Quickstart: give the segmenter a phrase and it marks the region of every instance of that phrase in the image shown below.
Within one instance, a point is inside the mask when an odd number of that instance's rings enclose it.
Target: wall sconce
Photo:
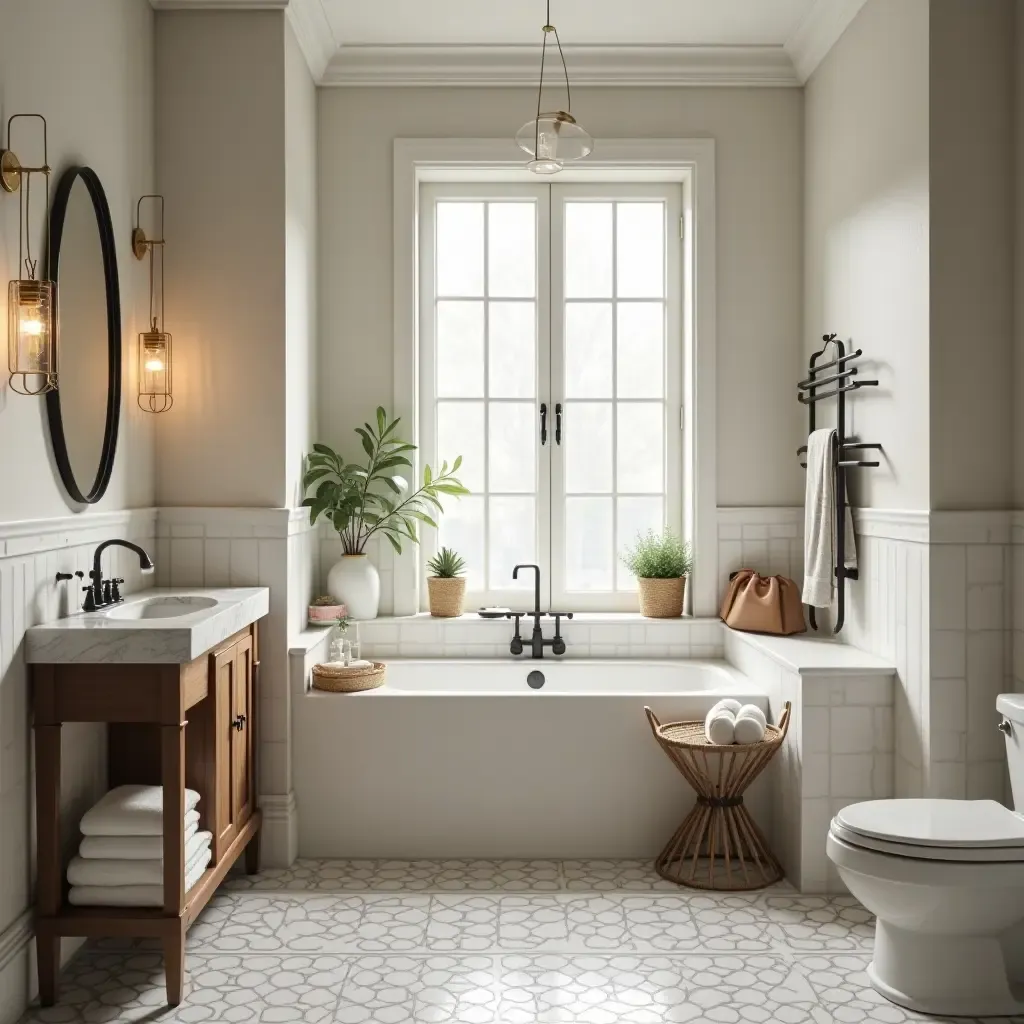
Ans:
[[[46,119],[39,114],[16,114],[7,121],[8,148],[11,144],[12,123],[20,117],[39,118],[43,127],[43,163],[38,166],[23,166],[11,148],[0,149],[0,188],[7,193],[19,192],[19,228],[18,265],[20,278],[10,281],[8,293],[8,363],[10,388],[19,394],[32,396],[58,389],[57,359],[58,346],[54,283],[37,277],[38,259],[32,256],[30,213],[32,175],[42,174],[45,184],[45,217],[49,217],[49,173]]]
[[[173,406],[172,379],[172,336],[163,330],[164,310],[164,197],[160,195],[145,195],[138,200],[135,226],[132,233],[132,250],[137,259],[144,260],[148,252],[150,260],[150,329],[139,334],[139,373],[138,402],[143,411],[154,413],[166,412]],[[159,236],[149,240],[140,225],[142,202],[148,199],[159,203]],[[160,273],[159,302],[156,297],[156,284],[155,265],[157,250],[159,254]]]

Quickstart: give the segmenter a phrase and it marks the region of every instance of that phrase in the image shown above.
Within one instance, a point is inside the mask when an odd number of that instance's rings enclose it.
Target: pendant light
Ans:
[[[8,360],[9,386],[18,394],[33,396],[56,390],[58,385],[57,358],[57,337],[54,287],[51,281],[37,276],[38,257],[32,255],[31,186],[33,175],[42,175],[45,185],[44,208],[47,219],[49,215],[48,193],[50,168],[48,163],[46,122],[42,115],[17,114],[11,117],[7,124],[8,147],[10,147],[13,122],[19,118],[34,118],[42,122],[43,162],[37,166],[23,166],[11,148],[0,149],[0,188],[7,193],[19,192],[19,209],[18,278],[10,281],[8,292]]]
[[[577,123],[571,114],[571,97],[568,73],[557,29],[551,24],[550,0],[547,0],[547,20],[543,28],[542,55],[536,117],[524,125],[516,135],[516,142],[531,158],[526,167],[535,173],[548,175],[559,172],[566,163],[582,159],[592,152],[593,140],[589,133]],[[545,66],[548,37],[553,34],[563,69],[566,91],[566,110],[542,111]]]
[[[164,197],[160,195],[144,195],[137,201],[136,222],[131,239],[133,254],[140,261],[149,256],[149,329],[139,334],[138,364],[138,404],[143,411],[156,414],[170,410],[173,404],[171,351],[172,335],[164,330]],[[141,227],[141,207],[144,200],[150,200],[158,205],[159,215],[158,238],[148,238]],[[156,288],[155,264],[159,252],[159,293]]]

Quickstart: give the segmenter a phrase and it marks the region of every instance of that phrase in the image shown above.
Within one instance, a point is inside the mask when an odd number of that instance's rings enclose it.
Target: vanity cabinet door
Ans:
[[[232,645],[212,656],[212,669],[211,692],[215,705],[214,783],[215,787],[210,825],[214,835],[215,858],[219,861],[234,837],[235,825],[232,814],[233,798],[232,772],[234,736],[232,707],[234,696],[237,667],[236,646]]]
[[[231,806],[233,825],[239,830],[252,815],[253,804],[252,751],[254,739],[253,728],[253,639],[251,635],[239,641],[235,647],[235,663],[232,684],[232,708],[233,722],[231,742]]]

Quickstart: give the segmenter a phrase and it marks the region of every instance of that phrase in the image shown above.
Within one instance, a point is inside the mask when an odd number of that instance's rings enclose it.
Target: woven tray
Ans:
[[[653,730],[659,740],[672,746],[690,749],[701,749],[708,753],[737,753],[741,751],[753,752],[761,748],[778,747],[784,738],[788,723],[789,713],[787,709],[780,727],[768,723],[763,740],[754,743],[718,745],[712,743],[706,738],[704,721],[688,721],[660,724],[650,711],[648,715]]]
[[[322,664],[314,665],[312,672],[312,684],[314,688],[325,691],[347,693],[364,691],[379,687],[385,682],[386,664],[374,661],[370,667],[347,667],[333,668]]]

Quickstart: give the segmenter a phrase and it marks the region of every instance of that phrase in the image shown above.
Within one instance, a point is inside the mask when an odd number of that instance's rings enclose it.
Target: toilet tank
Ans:
[[[998,696],[996,709],[1000,717],[999,726],[1004,733],[1014,809],[1019,812],[1024,811],[1024,694],[1003,694]]]

